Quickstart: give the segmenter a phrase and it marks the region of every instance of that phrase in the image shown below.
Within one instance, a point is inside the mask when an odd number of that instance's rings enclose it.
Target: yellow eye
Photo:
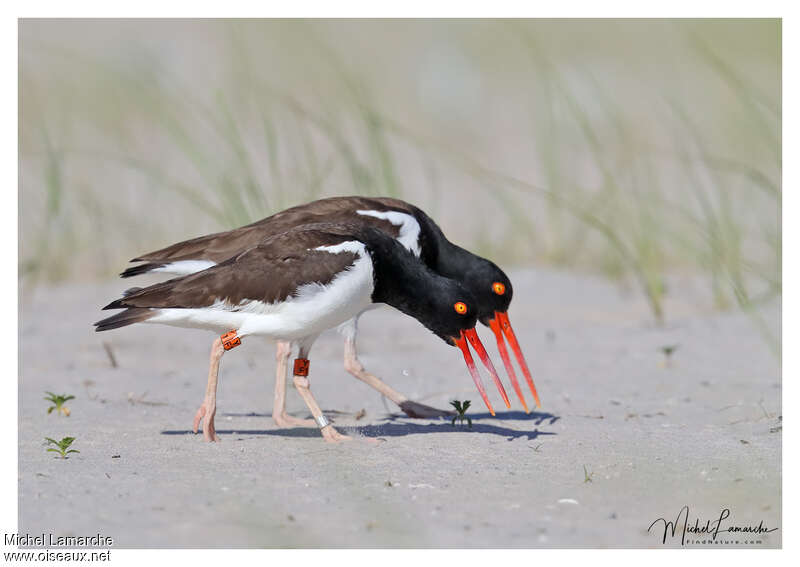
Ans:
[[[493,291],[498,295],[503,295],[505,292],[505,286],[504,284],[499,282],[495,282],[492,287]]]
[[[454,308],[457,313],[461,314],[465,314],[467,311],[467,307],[465,303],[462,302],[458,302],[454,304]]]

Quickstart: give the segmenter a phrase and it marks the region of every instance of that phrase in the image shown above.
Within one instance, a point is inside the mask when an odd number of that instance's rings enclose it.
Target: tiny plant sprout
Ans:
[[[54,452],[59,454],[62,459],[66,459],[68,454],[73,453],[79,453],[80,451],[69,448],[76,438],[72,437],[65,437],[58,441],[46,437],[45,439],[47,443],[54,446],[47,449],[48,452]]]
[[[664,358],[663,366],[667,367],[671,367],[672,356],[677,349],[678,349],[679,345],[666,345],[661,347],[661,351],[664,355],[665,359]]]
[[[54,404],[48,408],[48,414],[52,413],[55,410],[57,414],[63,414],[68,417],[70,416],[70,409],[63,405],[68,401],[75,398],[75,396],[69,395],[57,395],[51,392],[46,391],[47,396],[44,399]]]
[[[471,401],[468,400],[463,402],[456,400],[449,403],[456,409],[457,415],[453,417],[451,422],[454,427],[457,419],[459,420],[459,424],[463,426],[463,423],[466,418],[469,427],[472,428],[472,419],[465,415],[467,410],[471,406]]]
[[[584,483],[587,483],[592,482],[592,478],[594,474],[594,472],[589,472],[587,469],[586,465],[583,466],[584,476]]]

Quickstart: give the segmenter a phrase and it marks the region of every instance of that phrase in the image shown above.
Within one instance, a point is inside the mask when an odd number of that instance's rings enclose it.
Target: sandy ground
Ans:
[[[270,423],[275,347],[255,339],[226,355],[222,361],[217,424],[222,442],[208,445],[190,432],[193,415],[203,397],[211,333],[144,325],[98,335],[90,325],[102,316],[98,308],[117,296],[127,282],[39,289],[21,308],[19,481],[20,533],[112,536],[117,547],[660,547],[664,528],[647,529],[658,518],[674,519],[685,504],[690,507],[690,525],[717,519],[726,507],[731,513],[722,525],[781,527],[781,390],[779,365],[750,319],[741,313],[713,314],[702,309],[708,302],[696,284],[676,282],[666,308],[671,320],[662,328],[652,325],[644,300],[602,280],[559,273],[527,270],[512,273],[516,294],[510,314],[534,372],[543,404],[542,411],[525,415],[516,401],[493,419],[485,411],[458,352],[403,315],[383,308],[362,317],[361,358],[367,368],[413,399],[444,408],[451,399],[472,399],[474,428],[455,428],[445,420],[413,420],[394,416],[395,407],[342,370],[340,338],[334,332],[320,338],[312,353],[311,389],[338,425],[361,438],[343,445],[325,445],[315,429],[278,429]],[[75,436],[78,453],[63,461],[44,450],[43,437]],[[74,395],[69,418],[46,414],[45,390]],[[781,546],[781,529],[766,535],[734,538],[770,547]],[[306,415],[300,398],[290,388],[288,405],[294,415]],[[665,366],[661,346],[679,344],[670,366]],[[102,342],[107,340],[119,365],[113,369]],[[764,309],[777,326],[778,304]],[[490,393],[495,407],[503,407],[496,392]],[[488,347],[491,332],[480,330]],[[680,535],[666,545],[680,545]]]

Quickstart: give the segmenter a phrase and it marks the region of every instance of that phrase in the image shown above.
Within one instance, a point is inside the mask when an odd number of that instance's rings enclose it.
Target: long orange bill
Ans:
[[[540,401],[529,369],[509,320],[506,312],[495,312],[495,317],[490,323],[493,329],[492,323],[496,322],[499,326],[509,343],[521,368],[524,375],[535,400],[537,407],[541,407]],[[499,335],[495,333],[497,337],[498,346],[501,342]],[[510,360],[506,366],[510,369]],[[503,346],[501,353],[505,350]],[[512,377],[512,382],[516,381]],[[506,357],[503,362],[506,363]]]
[[[510,409],[510,402],[500,379],[483,345],[478,336],[475,328],[473,328],[462,332],[472,346],[489,372],[494,382],[500,393],[507,408]]]
[[[495,416],[495,412],[492,407],[479,374],[476,368],[465,337],[462,330],[461,336],[457,339],[454,338],[454,342],[461,350],[470,373],[477,388],[484,402],[492,416]]]
[[[509,357],[502,333],[500,323],[496,317],[489,321],[491,329],[495,336],[498,348],[500,354],[515,391],[526,413],[530,413],[523,394],[514,369]]]

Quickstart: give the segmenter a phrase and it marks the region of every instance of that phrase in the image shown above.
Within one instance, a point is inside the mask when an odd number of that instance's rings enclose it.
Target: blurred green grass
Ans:
[[[751,313],[768,335],[772,326],[758,319],[758,305],[781,294],[781,25],[779,20],[308,20],[20,21],[20,277],[25,290],[39,283],[109,277],[138,253],[207,232],[239,226],[295,204],[338,194],[392,195],[417,203],[437,218],[452,239],[505,265],[555,265],[637,284],[657,321],[665,319],[666,278],[672,273],[704,276],[717,309],[736,306]]]

